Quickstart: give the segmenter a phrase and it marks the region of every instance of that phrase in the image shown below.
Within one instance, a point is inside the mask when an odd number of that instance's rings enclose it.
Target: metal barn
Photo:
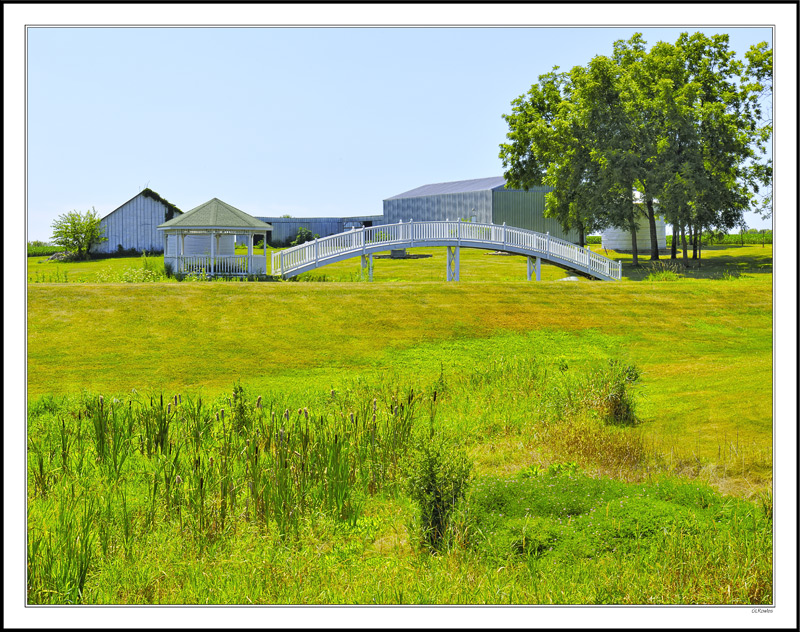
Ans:
[[[263,217],[255,218],[271,225],[272,229],[267,236],[268,243],[278,246],[287,245],[296,238],[299,228],[304,227],[314,234],[324,237],[342,232],[353,227],[359,228],[363,226],[368,227],[384,223],[384,217],[379,215],[371,216],[335,217],[301,218]],[[263,236],[257,235],[254,239],[259,240]]]
[[[157,229],[159,225],[182,213],[177,207],[161,197],[158,193],[147,188],[101,219],[100,225],[107,240],[91,247],[92,253],[114,253],[120,249],[142,251],[161,251],[165,248],[163,236]]]
[[[418,221],[452,220],[459,219],[480,223],[504,224],[545,233],[575,243],[579,241],[578,230],[564,231],[556,220],[544,217],[544,196],[551,189],[547,187],[538,187],[525,191],[505,188],[505,178],[495,177],[425,185],[383,200],[384,221],[388,224],[411,220]]]

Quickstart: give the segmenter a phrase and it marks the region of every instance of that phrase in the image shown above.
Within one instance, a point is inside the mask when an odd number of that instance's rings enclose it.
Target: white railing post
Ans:
[[[318,238],[314,240],[315,252],[315,265],[318,265],[319,259],[319,249]]]
[[[413,247],[414,241],[414,229],[413,218],[410,218],[409,225],[410,240],[409,248]]]
[[[546,251],[549,256],[550,254],[550,238],[549,231],[547,231],[546,236]]]
[[[503,222],[502,233],[503,248],[505,251],[506,245],[506,222]]]

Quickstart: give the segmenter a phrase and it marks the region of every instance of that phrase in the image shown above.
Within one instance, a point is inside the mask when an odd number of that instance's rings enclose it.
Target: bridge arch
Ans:
[[[495,250],[528,256],[528,279],[535,269],[538,280],[539,263],[543,260],[586,277],[609,281],[621,279],[621,263],[615,261],[564,240],[530,230],[503,225],[471,223],[455,220],[399,223],[354,229],[272,253],[272,274],[288,278],[333,263],[358,256],[362,256],[362,266],[376,252],[417,247],[448,247],[447,280],[459,280],[460,247]]]

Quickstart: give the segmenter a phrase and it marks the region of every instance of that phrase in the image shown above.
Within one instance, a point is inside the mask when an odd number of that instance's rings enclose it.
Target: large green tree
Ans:
[[[50,241],[59,246],[65,248],[68,252],[73,253],[79,258],[84,258],[88,256],[89,248],[93,244],[108,240],[103,235],[103,228],[95,210],[93,209],[83,214],[74,210],[60,215],[52,224],[53,235]]]
[[[512,102],[512,114],[503,116],[509,125],[508,142],[500,145],[508,185],[523,189],[544,184],[554,187],[547,197],[545,215],[558,219],[564,227],[598,230],[611,225],[631,231],[634,263],[638,265],[636,230],[640,221],[647,220],[650,230],[650,257],[657,260],[656,208],[673,226],[696,236],[705,228],[729,229],[742,221],[744,211],[752,207],[758,189],[771,183],[771,164],[761,156],[771,133],[771,121],[765,121],[762,110],[771,93],[771,51],[765,43],[750,48],[745,65],[728,50],[728,36],[683,33],[675,44],[659,42],[648,51],[640,34],[615,43],[612,57],[596,56],[584,67],[575,67],[568,73],[548,72],[524,95]]]

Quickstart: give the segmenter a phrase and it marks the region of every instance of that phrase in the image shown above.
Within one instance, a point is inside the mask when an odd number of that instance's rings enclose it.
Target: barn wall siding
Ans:
[[[291,241],[296,238],[299,228],[303,227],[320,236],[324,237],[342,232],[349,229],[353,224],[360,225],[366,221],[371,222],[373,226],[384,223],[384,218],[380,216],[355,216],[340,218],[336,217],[322,218],[288,218],[256,217],[260,220],[271,225],[272,229],[269,239],[269,243],[278,244]]]
[[[488,190],[470,192],[432,195],[428,196],[390,199],[383,201],[385,222],[389,224],[393,223],[413,221],[434,221],[476,218],[478,223],[491,223],[492,217],[492,192]]]
[[[577,230],[565,231],[557,220],[544,217],[545,195],[551,188],[541,187],[527,191],[513,190],[497,190],[493,192],[493,222],[544,233],[549,232],[551,236],[569,241],[573,243],[579,243],[579,235]]]
[[[93,246],[92,251],[100,253],[112,253],[117,251],[120,245],[125,250],[129,249],[155,251],[162,251],[164,247],[163,234],[156,230],[158,226],[166,221],[166,207],[160,202],[142,195],[138,195],[105,217],[101,219],[100,224],[104,230],[104,235],[108,240]]]

